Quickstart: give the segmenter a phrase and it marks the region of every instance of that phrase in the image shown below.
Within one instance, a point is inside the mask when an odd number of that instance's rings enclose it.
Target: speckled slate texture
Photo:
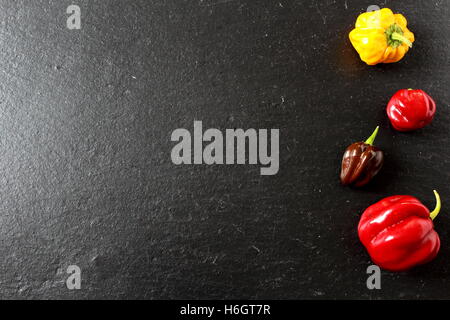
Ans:
[[[321,299],[450,298],[450,214],[449,157],[450,3],[446,1],[387,1],[377,4],[405,14],[418,41],[403,62],[371,68],[362,63],[346,38],[358,14],[374,3],[369,1],[207,0],[130,1],[0,0],[0,298],[77,298],[214,299],[239,298],[284,299],[317,298]],[[369,291],[366,287],[366,269],[371,263],[355,232],[360,213],[371,203],[391,194],[413,194],[433,208],[433,188],[439,189],[445,206],[435,225],[443,245],[436,261],[404,274],[382,273],[382,290]],[[259,166],[174,166],[170,158],[172,130],[183,127],[192,129],[193,120],[202,120],[206,128],[280,128],[280,172],[274,176],[259,176]],[[369,135],[377,124],[382,127],[376,144],[386,151],[386,166],[372,185],[358,191],[340,186],[338,179],[340,159],[346,146]],[[439,108],[434,122],[427,128],[407,135],[391,130],[383,109],[392,94],[400,88],[422,88],[435,98]],[[70,291],[65,287],[66,267],[74,263],[82,269],[82,290]],[[66,29],[66,7],[73,3],[81,6],[82,28],[76,31]]]

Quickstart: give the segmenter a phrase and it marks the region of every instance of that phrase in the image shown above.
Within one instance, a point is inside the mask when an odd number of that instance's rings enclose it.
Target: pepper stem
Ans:
[[[397,32],[393,32],[391,35],[391,39],[399,41],[406,44],[411,48],[412,48],[412,43],[411,41],[401,34]]]
[[[441,207],[441,200],[439,195],[437,191],[435,190],[432,191],[434,192],[436,199],[436,206],[434,210],[430,213],[430,217],[433,221],[434,220],[440,211]]]
[[[379,130],[379,126],[378,125],[372,134],[365,142],[365,143],[369,145],[373,145],[373,143],[377,135]]]

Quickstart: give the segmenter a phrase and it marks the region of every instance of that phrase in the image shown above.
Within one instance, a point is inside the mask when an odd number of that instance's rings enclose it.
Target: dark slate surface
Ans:
[[[394,65],[369,67],[362,63],[346,38],[357,16],[373,1],[263,1],[243,0],[113,1],[1,0],[0,5],[0,180],[0,298],[11,298],[435,298],[450,298],[450,219],[449,154],[450,4],[446,1],[387,1],[380,3],[406,15],[418,40],[406,59]],[[432,189],[439,189],[445,206],[435,225],[443,245],[436,261],[404,274],[382,273],[382,291],[369,291],[366,287],[366,269],[371,263],[355,232],[360,213],[371,203],[391,194],[412,194],[432,208],[434,204]],[[280,128],[280,172],[275,176],[261,177],[257,166],[174,166],[170,159],[170,132],[179,127],[191,128],[196,119],[213,128]],[[382,128],[376,144],[385,150],[388,162],[375,182],[361,191],[339,186],[338,175],[341,155],[347,144],[366,138],[377,124]],[[427,128],[411,134],[398,134],[391,129],[383,109],[392,94],[400,88],[424,88],[438,103],[437,119]],[[65,287],[66,268],[73,263],[82,268],[82,290],[70,291]],[[66,29],[66,7],[75,2],[82,10],[82,30],[73,31]]]

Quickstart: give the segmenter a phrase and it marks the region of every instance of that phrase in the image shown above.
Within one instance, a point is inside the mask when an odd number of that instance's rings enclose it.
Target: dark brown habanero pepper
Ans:
[[[380,127],[377,127],[371,136],[364,142],[358,142],[354,143],[347,148],[343,156],[340,177],[341,183],[344,185],[351,185],[357,187],[365,186],[380,170],[384,161],[384,156],[382,150],[372,145]]]

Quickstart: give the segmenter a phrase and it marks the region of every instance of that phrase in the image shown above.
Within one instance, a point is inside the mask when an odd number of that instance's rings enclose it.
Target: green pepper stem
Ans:
[[[412,43],[411,41],[401,34],[397,32],[393,32],[391,35],[391,39],[399,41],[406,44],[411,48],[412,48]]]
[[[366,144],[373,145],[375,139],[377,135],[379,130],[379,126],[378,125],[372,134],[365,142]]]
[[[432,191],[434,192],[436,199],[436,206],[434,210],[430,213],[430,217],[433,221],[434,220],[440,211],[441,207],[441,200],[439,195],[437,191],[435,190]]]

